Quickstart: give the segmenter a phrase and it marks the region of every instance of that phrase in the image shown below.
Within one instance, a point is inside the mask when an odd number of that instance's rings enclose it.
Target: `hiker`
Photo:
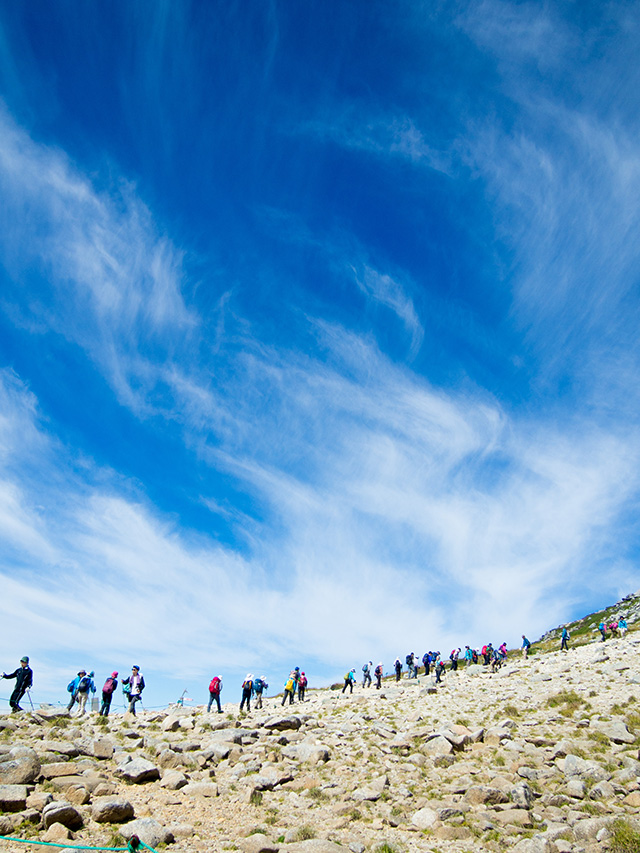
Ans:
[[[620,638],[624,638],[627,632],[627,623],[624,616],[618,620],[618,629],[620,633]]]
[[[435,667],[436,680],[435,681],[436,684],[441,683],[441,678],[444,673],[445,675],[445,664],[443,660],[439,660]]]
[[[19,703],[26,691],[32,686],[33,680],[33,673],[29,665],[29,657],[25,655],[20,660],[20,667],[16,669],[13,673],[7,674],[3,672],[2,679],[16,679],[16,685],[10,697],[9,702],[11,709],[11,714],[23,710]]]
[[[618,627],[619,623],[616,621],[612,621],[609,625],[609,630],[613,638],[617,638],[618,634]]]
[[[460,648],[452,650],[450,655],[451,667],[451,671],[457,671],[459,655],[461,650]]]
[[[113,695],[118,685],[118,679],[117,681],[118,672],[114,671],[106,680],[102,689],[102,704],[99,713],[102,716],[108,716]]]
[[[402,664],[399,658],[396,658],[394,665],[396,676],[396,682],[399,682],[402,674]]]
[[[304,702],[305,700],[304,698],[308,683],[308,680],[304,672],[301,672],[300,677],[298,684],[298,702]]]
[[[353,694],[353,687],[356,680],[355,671],[355,667],[345,674],[344,679],[344,684],[343,688],[341,692],[344,694],[348,686],[350,689],[350,693]]]
[[[371,673],[372,661],[368,661],[370,662],[364,664],[362,668],[363,674],[363,689],[367,686],[371,687],[372,680]]]
[[[383,674],[383,665],[381,661],[375,669],[374,673],[376,678],[376,689],[381,689],[381,682]]]
[[[526,660],[528,657],[529,650],[531,646],[531,644],[524,634],[522,636],[522,644],[523,658]]]
[[[471,649],[469,645],[466,645],[465,648],[464,659],[465,657],[466,666],[468,667],[472,664],[473,660],[473,654]]]
[[[561,643],[560,650],[568,651],[568,640],[570,639],[570,635],[566,627],[567,626],[563,626],[561,637]]]
[[[504,660],[499,650],[492,649],[492,655],[491,662],[492,672],[496,672],[503,664]]]
[[[240,712],[242,712],[246,702],[247,712],[251,712],[250,703],[251,697],[254,689],[253,684],[253,674],[247,674],[242,686],[242,696],[240,706]]]
[[[262,708],[263,704],[262,700],[264,691],[268,688],[268,684],[264,676],[255,678],[253,684],[254,691],[256,698],[256,708]]]
[[[294,700],[295,682],[294,678],[292,674],[290,674],[284,686],[284,690],[282,702],[282,706],[284,706],[287,698],[289,698],[289,704],[293,704]]]
[[[600,631],[601,635],[601,641],[604,642],[606,641],[606,624],[602,620],[598,626],[598,630]]]
[[[414,652],[410,652],[412,653],[407,654],[405,661],[407,666],[408,674],[408,679],[412,678],[417,677],[417,668],[415,665],[415,656]]]
[[[219,713],[222,713],[220,698],[220,695],[222,687],[222,679],[218,676],[214,676],[211,680],[209,686],[209,699],[207,709],[207,713],[210,713],[212,705],[215,701]]]
[[[500,646],[498,650],[500,656],[503,662],[507,660],[507,647],[506,642],[505,640]]]
[[[422,662],[424,667],[424,671],[425,677],[429,675],[430,654],[429,652],[425,652],[422,658]]]
[[[91,682],[91,678],[87,675],[86,670],[81,669],[76,676],[67,686],[67,690],[71,695],[67,709],[70,711],[76,703],[82,708],[81,713],[83,713],[89,689]]]
[[[142,692],[146,686],[143,675],[140,672],[139,666],[133,665],[131,676],[122,680],[123,690],[129,702],[128,711],[135,716],[136,712],[135,707],[137,702],[142,700]]]

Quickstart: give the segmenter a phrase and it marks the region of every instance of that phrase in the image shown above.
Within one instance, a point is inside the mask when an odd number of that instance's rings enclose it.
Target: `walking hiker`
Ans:
[[[459,655],[461,650],[460,648],[456,649],[453,649],[450,655],[451,665],[451,670],[457,672]]]
[[[102,716],[108,716],[113,695],[118,685],[118,679],[117,681],[118,672],[114,671],[106,680],[102,689],[102,704],[99,713]]]
[[[19,703],[27,689],[31,688],[33,681],[33,673],[29,665],[29,657],[25,655],[20,660],[20,667],[16,669],[13,673],[8,674],[3,672],[2,679],[16,679],[16,684],[9,700],[12,714],[22,710]]]
[[[363,674],[363,689],[367,686],[371,687],[372,680],[371,673],[372,661],[368,661],[370,662],[364,664],[362,668]]]
[[[348,686],[350,689],[350,693],[353,694],[353,687],[356,680],[355,667],[345,674],[344,679],[344,684],[343,688],[341,692],[344,694]]]
[[[383,665],[381,661],[375,669],[374,673],[376,678],[376,689],[381,689],[381,682],[383,674]]]
[[[283,707],[288,697],[289,699],[289,704],[293,704],[294,698],[295,685],[295,681],[292,674],[290,674],[284,686],[284,690],[282,702]]]
[[[405,659],[408,671],[408,679],[415,678],[417,677],[417,666],[415,666],[415,656],[414,652],[408,653]]]
[[[562,630],[561,637],[561,643],[560,650],[568,651],[568,640],[570,639],[570,635],[565,625]]]
[[[263,692],[268,689],[268,685],[264,677],[258,677],[254,679],[253,685],[254,691],[256,698],[256,708],[262,708],[263,706],[262,700],[263,696]]]
[[[602,620],[598,626],[598,630],[600,631],[601,635],[601,641],[604,642],[606,641],[606,624]]]
[[[522,646],[523,656],[525,660],[528,658],[528,655],[531,644],[524,634],[522,636]]]
[[[422,661],[424,668],[424,672],[425,676],[429,676],[430,652],[425,652],[422,657]]]
[[[251,712],[250,702],[253,691],[253,674],[247,674],[242,686],[242,696],[240,706],[240,711],[242,712],[246,702],[247,712]]]
[[[399,682],[402,674],[402,664],[399,658],[396,658],[394,665],[396,676],[396,682]]]
[[[441,678],[444,673],[445,675],[445,664],[443,660],[439,660],[435,667],[436,680],[435,681],[436,684],[441,683]]]
[[[212,705],[215,701],[219,713],[222,713],[220,698],[220,695],[222,687],[222,679],[215,675],[211,680],[209,686],[209,699],[207,709],[208,714],[211,710]]]
[[[131,676],[122,680],[123,690],[128,699],[129,703],[128,711],[136,717],[136,711],[135,709],[136,703],[142,699],[142,692],[146,686],[143,675],[140,672],[139,666],[133,665]]]
[[[472,664],[473,660],[473,654],[470,646],[466,645],[465,648],[464,659],[465,657],[466,666],[468,667]]]
[[[308,680],[304,672],[301,672],[300,678],[298,684],[298,698],[299,702],[304,702],[305,700],[304,698],[308,683]]]
[[[500,645],[500,646],[498,650],[500,656],[503,662],[507,660],[507,648],[506,641]]]
[[[624,638],[627,632],[627,624],[626,620],[623,615],[618,621],[618,629],[620,633],[620,638]]]

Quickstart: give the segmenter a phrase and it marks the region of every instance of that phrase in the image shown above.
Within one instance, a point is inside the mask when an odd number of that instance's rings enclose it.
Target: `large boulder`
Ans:
[[[623,721],[605,721],[603,722],[597,721],[592,724],[592,728],[605,735],[613,742],[619,744],[633,744],[635,741],[635,736],[631,734]]]
[[[291,729],[298,730],[302,724],[302,720],[296,716],[275,716],[266,720],[263,725],[265,729],[270,731],[275,730],[284,730]]]
[[[120,829],[120,833],[127,841],[135,834],[144,844],[157,849],[159,844],[165,844],[172,843],[173,839],[172,833],[153,818],[146,817],[137,819],[123,825]]]
[[[438,814],[433,808],[425,807],[415,812],[411,819],[412,824],[423,830],[431,829],[439,819]]]
[[[23,784],[29,784],[36,781],[40,773],[40,762],[35,751],[31,749],[19,748],[13,748],[8,754],[0,755],[0,784],[8,785]]]
[[[152,762],[140,757],[137,757],[126,763],[119,765],[114,772],[115,776],[131,783],[141,783],[156,780],[160,778],[160,773],[158,769]]]
[[[115,797],[106,796],[96,798],[92,805],[91,813],[92,819],[99,823],[123,823],[130,820],[134,817],[134,809],[131,803],[123,797]]]
[[[295,761],[299,761],[314,764],[328,761],[330,756],[329,750],[323,745],[306,743],[301,743],[288,745],[282,749],[282,755]]]
[[[7,812],[19,812],[26,808],[27,794],[27,789],[26,785],[16,784],[4,784],[0,786],[0,811]]]
[[[351,795],[352,799],[356,801],[377,801],[381,796],[384,790],[389,785],[388,776],[384,775],[374,779],[367,784],[354,790]]]
[[[59,823],[71,830],[80,829],[83,824],[83,819],[81,815],[74,806],[67,802],[61,801],[49,803],[43,810],[42,817],[44,826],[46,830],[55,823]]]

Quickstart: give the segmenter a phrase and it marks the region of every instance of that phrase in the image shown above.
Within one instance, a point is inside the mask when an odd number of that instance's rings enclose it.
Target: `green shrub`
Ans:
[[[634,828],[627,819],[621,818],[614,821],[609,828],[611,839],[609,843],[609,848],[612,853],[636,853],[640,848],[640,831]]]
[[[314,828],[308,825],[304,825],[299,827],[295,834],[295,841],[303,841],[312,839],[316,837],[316,832]]]

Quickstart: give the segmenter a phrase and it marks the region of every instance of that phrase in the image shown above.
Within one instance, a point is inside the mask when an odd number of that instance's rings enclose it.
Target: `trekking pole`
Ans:
[[[30,694],[30,689],[26,689],[28,690],[26,691],[32,708],[32,711],[35,711],[34,705]]]

